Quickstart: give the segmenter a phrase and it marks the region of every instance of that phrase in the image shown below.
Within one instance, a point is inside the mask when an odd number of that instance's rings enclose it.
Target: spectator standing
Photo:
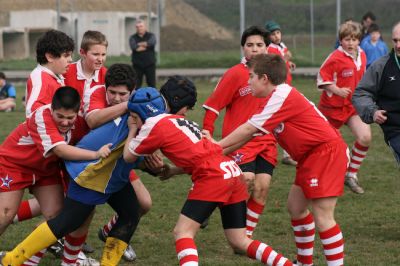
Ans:
[[[400,165],[400,92],[398,89],[400,85],[400,21],[394,25],[392,32],[392,37],[393,49],[390,53],[374,62],[366,72],[362,79],[358,84],[352,99],[354,105],[361,118],[364,122],[369,124],[374,122],[380,125],[383,131],[386,143],[391,147],[394,153],[396,160]]]
[[[149,87],[156,87],[156,61],[155,52],[156,38],[154,34],[150,32],[148,32],[145,24],[143,20],[138,20],[136,24],[136,33],[131,36],[129,40],[130,47],[132,51],[132,63],[135,70],[137,74],[138,81],[137,82],[137,86],[139,89],[142,85],[144,75],[146,78],[146,82]]]
[[[372,24],[371,24],[368,30],[369,37],[368,38],[364,38],[360,46],[364,51],[366,55],[367,59],[367,68],[376,60],[385,55],[388,53],[388,48],[386,44],[381,38],[381,33],[378,25],[374,23]]]
[[[0,111],[4,111],[8,112],[13,110],[16,106],[15,97],[16,99],[16,90],[14,86],[6,81],[6,77],[4,73],[0,71]]]
[[[375,23],[376,19],[376,17],[370,10],[363,15],[361,23],[362,28],[362,32],[361,41],[365,38],[369,36],[368,34],[368,30],[371,24]]]

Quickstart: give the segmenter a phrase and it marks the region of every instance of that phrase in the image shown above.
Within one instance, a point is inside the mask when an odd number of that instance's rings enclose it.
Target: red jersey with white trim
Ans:
[[[81,60],[74,63],[69,65],[68,71],[64,74],[65,80],[65,85],[70,86],[76,89],[79,93],[82,99],[84,94],[85,89],[91,88],[98,85],[105,85],[105,77],[107,69],[104,66],[94,72],[93,76],[89,78],[85,76],[82,68],[82,64]]]
[[[332,127],[327,120],[319,111],[312,102],[294,88],[286,84],[280,84],[267,98],[267,103],[259,113],[254,115],[248,122],[260,130],[266,133],[274,133],[276,139],[283,149],[284,149],[292,156],[294,160],[299,161],[317,146],[341,137],[339,131]]]
[[[204,108],[213,112],[218,115],[221,110],[225,108],[226,110],[223,123],[222,132],[222,137],[224,137],[231,133],[232,131],[248,120],[259,108],[265,104],[265,99],[253,97],[252,94],[251,89],[248,83],[249,77],[249,71],[246,65],[246,61],[244,58],[241,63],[234,66],[226,71],[217,85],[212,94],[211,94],[203,105]]]
[[[64,78],[55,74],[49,69],[41,65],[37,65],[37,67],[31,72],[27,82],[26,89],[26,117],[30,117],[35,110],[41,106],[49,104],[52,102],[53,95],[58,88],[65,85],[64,82]]]
[[[364,74],[366,69],[366,56],[363,50],[358,47],[358,57],[355,59],[340,46],[336,50],[329,55],[320,68],[317,79],[318,88],[324,85],[335,84],[338,88],[346,87],[351,89],[353,91],[345,98],[334,94],[324,89],[320,98],[320,106],[339,107],[352,105],[351,100],[354,90]]]
[[[245,122],[260,108],[266,104],[266,98],[257,98],[252,95],[251,89],[248,83],[249,77],[249,71],[246,65],[247,59],[243,58],[241,63],[234,66],[225,72],[221,80],[217,85],[214,91],[204,103],[203,108],[219,115],[220,110],[226,108],[222,130],[222,138],[228,135],[234,130]],[[235,159],[238,164],[246,163],[254,159],[256,155],[261,153],[266,150],[270,153],[267,159],[274,165],[276,164],[276,150],[265,146],[268,141],[272,146],[276,144],[275,138],[269,134],[257,136],[237,150],[229,155]]]
[[[284,59],[285,54],[288,52],[288,48],[286,46],[282,41],[279,45],[277,44],[271,43],[271,44],[267,46],[267,53],[270,54],[275,54],[279,55]],[[290,85],[291,85],[292,81],[291,69],[290,68],[289,61],[286,61],[285,59],[287,71],[287,76],[286,83]]]
[[[200,129],[197,123],[187,120],[183,116],[168,114],[162,114],[154,117],[148,118],[136,137],[129,143],[129,149],[135,156],[143,156],[150,155],[159,148],[164,155],[170,159],[175,165],[184,169],[186,173],[190,174],[203,164],[202,162],[213,157],[217,158],[225,158],[229,161],[230,159],[222,154],[222,148],[218,145],[202,137]],[[197,177],[192,177],[193,180]]]
[[[67,144],[71,141],[72,135],[71,130],[65,134],[60,133],[51,115],[51,105],[39,107],[26,122],[22,123],[8,136],[0,147],[0,165],[7,168],[18,171],[22,173],[34,174],[38,176],[59,176],[60,170],[59,164],[60,159],[50,151],[56,146],[62,144]]]
[[[96,110],[105,108],[109,106],[110,106],[106,96],[106,89],[104,85],[96,85],[96,86],[89,88],[85,89],[83,99],[83,116],[86,120],[87,115],[93,111]]]

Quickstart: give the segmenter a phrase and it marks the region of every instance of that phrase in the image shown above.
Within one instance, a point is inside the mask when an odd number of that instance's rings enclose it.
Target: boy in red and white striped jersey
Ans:
[[[294,88],[284,83],[286,76],[286,68],[284,60],[280,56],[267,54],[254,57],[250,62],[250,83],[252,94],[256,97],[267,97],[266,105],[262,108],[245,123],[219,142],[224,149],[224,153],[228,153],[242,145],[243,141],[250,140],[255,133],[273,133],[281,146],[289,152],[298,163],[296,170],[296,177],[288,195],[288,209],[291,216],[295,239],[298,252],[297,257],[298,265],[313,265],[313,250],[315,233],[315,226],[319,233],[328,265],[343,265],[344,246],[342,233],[334,218],[334,212],[338,196],[343,195],[344,177],[348,160],[348,149],[337,129],[330,125],[326,119],[313,104]]]

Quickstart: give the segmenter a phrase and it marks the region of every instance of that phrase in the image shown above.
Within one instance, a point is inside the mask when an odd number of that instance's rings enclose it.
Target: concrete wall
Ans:
[[[29,56],[27,36],[25,29],[20,29],[0,28],[0,59],[21,59],[25,58]]]
[[[76,43],[76,47],[78,48],[84,32],[88,30],[97,30],[105,34],[109,42],[108,55],[129,55],[131,52],[128,41],[130,36],[136,32],[135,24],[138,19],[147,21],[148,13],[144,12],[64,12],[60,14],[60,24],[57,23],[57,13],[53,10],[34,10],[30,11],[10,11],[10,28],[24,28],[26,36],[22,37],[17,34],[7,34],[6,40],[3,36],[0,40],[0,45],[4,46],[3,53],[3,57],[0,53],[0,59],[5,57],[18,58],[22,58],[35,55],[35,49],[37,40],[46,30],[59,28],[59,30],[63,31],[73,38]],[[155,33],[159,41],[159,31],[157,31],[157,17],[152,13],[150,31]],[[14,45],[17,50],[21,50],[21,53],[9,50],[8,46],[12,47]],[[6,49],[4,40],[8,41]],[[5,48],[7,55],[4,54]]]

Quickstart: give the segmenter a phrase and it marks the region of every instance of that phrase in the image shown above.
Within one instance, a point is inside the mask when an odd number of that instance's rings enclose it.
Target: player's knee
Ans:
[[[16,214],[16,210],[11,209],[11,208],[6,207],[1,210],[0,211],[0,227],[5,227],[12,223],[13,219],[14,218]]]
[[[357,140],[360,144],[366,147],[369,147],[370,143],[371,145],[372,137],[370,133],[366,133],[366,134],[361,135]]]

